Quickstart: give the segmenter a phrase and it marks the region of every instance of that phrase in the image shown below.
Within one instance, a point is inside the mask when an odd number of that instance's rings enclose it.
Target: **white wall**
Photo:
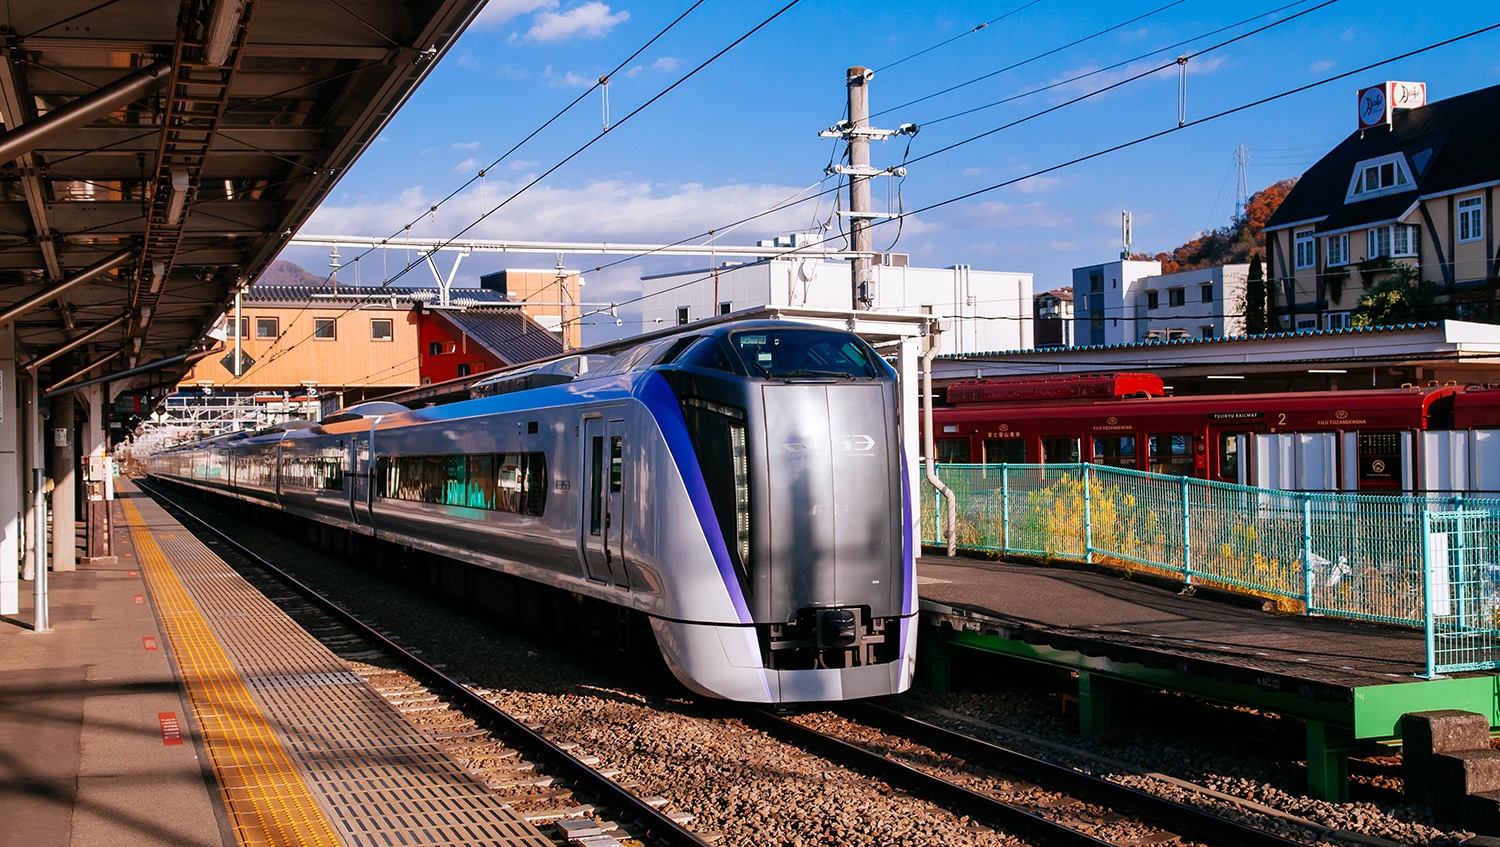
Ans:
[[[873,268],[876,287],[874,312],[930,313],[939,316],[943,326],[942,353],[961,353],[1024,349],[1032,348],[1032,273],[971,270],[966,266],[943,268],[881,266]],[[729,301],[734,312],[763,306],[847,310],[853,306],[850,264],[816,259],[781,259],[719,269],[716,299],[713,273],[702,270],[642,279],[645,330],[675,324],[679,307],[687,306],[690,321],[719,315],[718,303]]]

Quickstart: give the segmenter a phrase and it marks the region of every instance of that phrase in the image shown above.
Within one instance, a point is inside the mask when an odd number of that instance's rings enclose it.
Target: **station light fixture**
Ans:
[[[190,178],[187,170],[173,169],[171,173],[171,191],[166,212],[166,223],[173,226],[177,225],[181,218],[190,185]]]
[[[152,263],[152,272],[150,285],[149,289],[150,293],[155,294],[160,290],[164,277],[165,271],[165,262],[155,259]]]
[[[140,311],[140,327],[145,328],[148,324],[153,310],[149,307],[142,307]]]
[[[1206,375],[1206,379],[1215,380],[1241,380],[1245,378],[1243,375]]]
[[[210,11],[205,34],[204,60],[208,65],[222,66],[226,63],[245,9],[244,0],[217,0]]]
[[[1308,373],[1325,374],[1347,374],[1347,369],[1324,369],[1312,368],[1307,370]]]

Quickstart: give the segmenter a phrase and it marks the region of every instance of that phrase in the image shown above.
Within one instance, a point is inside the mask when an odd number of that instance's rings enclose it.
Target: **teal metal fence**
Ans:
[[[1415,627],[1427,633],[1427,676],[1500,668],[1500,500],[1467,500],[1461,496],[1384,496],[1296,492],[1257,488],[1087,464],[1019,465],[947,465],[938,465],[938,475],[956,494],[956,545],[969,550],[1117,564],[1180,574],[1189,584],[1213,584],[1251,593],[1312,614]],[[942,496],[924,497],[923,541],[931,546],[947,543],[939,534],[948,521]]]

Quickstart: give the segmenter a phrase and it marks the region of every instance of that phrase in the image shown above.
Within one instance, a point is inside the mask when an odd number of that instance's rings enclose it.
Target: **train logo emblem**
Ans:
[[[837,452],[870,452],[877,446],[874,438],[865,434],[848,434],[846,435],[834,435],[830,438],[832,449]],[[793,437],[784,442],[784,449],[791,453],[806,453],[817,448],[808,439]]]
[[[1346,419],[1348,415],[1347,411],[1340,409],[1335,412],[1335,417],[1341,420]]]
[[[1386,472],[1386,464],[1384,460],[1377,459],[1372,462],[1371,468],[1373,472],[1378,474]]]
[[[1118,418],[1114,416],[1110,416],[1106,419],[1107,425],[1114,425],[1118,423]]]
[[[999,427],[999,431],[1004,432],[1009,431],[1009,425],[1001,423]]]

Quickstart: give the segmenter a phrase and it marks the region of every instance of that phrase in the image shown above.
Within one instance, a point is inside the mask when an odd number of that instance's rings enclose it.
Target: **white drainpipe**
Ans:
[[[923,392],[926,478],[929,483],[944,496],[946,503],[947,526],[946,535],[948,557],[956,556],[956,496],[938,477],[935,470],[935,441],[932,405],[932,361],[938,351],[939,347],[936,334],[929,334],[928,339],[929,348],[922,357],[923,367]]]

